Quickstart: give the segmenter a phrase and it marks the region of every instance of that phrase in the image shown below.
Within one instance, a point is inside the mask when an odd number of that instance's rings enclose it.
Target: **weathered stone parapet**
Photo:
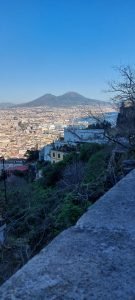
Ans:
[[[0,299],[10,300],[34,300],[32,299],[41,300],[45,299],[58,300],[114,300],[131,300],[135,299],[135,210],[135,171],[133,171],[123,179],[92,206],[80,219],[75,226],[63,232],[36,256],[32,259],[21,269],[0,287]]]

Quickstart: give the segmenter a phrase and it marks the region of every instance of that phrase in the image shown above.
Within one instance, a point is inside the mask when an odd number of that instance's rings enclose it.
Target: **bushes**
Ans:
[[[108,160],[107,158],[108,156],[106,152],[107,151],[101,150],[91,156],[88,162],[87,166],[87,170],[85,180],[85,182],[96,182],[98,178],[102,177],[103,178],[106,172],[106,171]]]
[[[57,229],[61,230],[65,228],[67,228],[75,224],[79,217],[83,214],[84,210],[80,206],[76,205],[71,201],[69,200],[70,201],[66,201],[62,207],[57,217],[56,218],[56,223],[55,221],[56,227]]]
[[[86,144],[81,146],[80,154],[74,153],[66,156],[63,161],[52,165],[49,164],[43,167],[43,178],[39,181],[31,183],[26,181],[20,177],[16,177],[17,184],[8,184],[7,187],[8,204],[6,214],[8,221],[8,229],[9,245],[11,240],[15,242],[12,243],[12,252],[16,251],[21,254],[18,257],[18,268],[22,263],[22,246],[15,246],[18,239],[24,239],[29,251],[29,258],[36,254],[41,249],[61,231],[75,224],[78,219],[86,210],[88,206],[103,194],[105,190],[106,174],[106,170],[108,162],[108,151],[105,146],[94,144]],[[1,195],[1,199],[3,203],[2,193]],[[14,271],[14,263],[13,261],[13,273]],[[24,262],[25,260],[25,254],[24,252]],[[6,260],[6,255],[4,259]]]
[[[60,180],[62,176],[62,172],[64,168],[64,164],[62,161],[58,163],[57,164],[49,165],[43,169],[43,177],[42,182],[44,187],[48,187],[53,186]]]
[[[62,178],[65,168],[72,164],[75,160],[78,160],[78,155],[74,152],[73,152],[64,157],[63,161],[61,161],[55,164],[50,164],[43,168],[43,177],[41,181],[41,184],[45,187],[43,188],[51,187],[55,186],[58,181]]]
[[[104,148],[104,146],[99,144],[94,143],[90,144],[89,143],[82,145],[80,151],[80,160],[87,162],[91,156],[92,155],[99,151],[100,150]]]
[[[108,163],[110,156],[107,147],[103,147],[105,148],[101,150],[91,156],[87,164],[87,168],[85,177],[84,182],[86,184],[88,184],[89,188],[89,195],[90,193],[89,199],[92,203],[94,202],[101,196],[105,193],[108,188],[107,185],[107,171]]]
[[[90,124],[88,125],[88,129],[110,129],[111,127],[111,123],[106,120],[102,121],[100,119],[100,115],[99,117],[99,121],[96,123]]]
[[[87,208],[90,204],[88,201],[83,202],[78,200],[76,200],[77,193],[73,192],[69,192],[64,194],[63,195],[61,203],[58,208],[57,213],[56,215],[53,215],[55,229],[57,233],[64,229],[74,225],[77,221],[80,216],[85,212]]]
[[[39,151],[35,149],[33,150],[32,148],[31,150],[27,150],[24,156],[25,156],[28,162],[33,162],[38,160],[39,156]]]

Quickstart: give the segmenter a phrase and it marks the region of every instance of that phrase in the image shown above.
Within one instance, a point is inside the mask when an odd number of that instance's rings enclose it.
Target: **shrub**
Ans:
[[[85,177],[85,182],[96,182],[98,178],[100,178],[104,176],[105,174],[108,161],[108,153],[106,151],[102,150],[99,151],[91,156],[88,162],[87,168],[86,179]]]
[[[88,161],[91,156],[92,155],[99,151],[100,150],[104,148],[104,146],[96,143],[86,143],[88,144],[84,144],[81,146],[80,153],[80,160],[84,161]]]

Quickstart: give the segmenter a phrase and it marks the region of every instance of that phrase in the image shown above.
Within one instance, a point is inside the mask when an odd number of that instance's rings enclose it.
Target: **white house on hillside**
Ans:
[[[108,139],[104,136],[104,129],[81,129],[74,127],[68,126],[70,127],[65,128],[64,131],[64,139],[65,143],[72,144],[79,143],[97,143],[102,144],[107,143]]]
[[[82,129],[71,126],[64,128],[64,141],[58,140],[57,140],[53,143],[45,146],[40,150],[39,155],[39,160],[41,160],[53,162],[55,161],[56,163],[56,157],[58,162],[59,159],[60,161],[63,154],[63,150],[61,153],[56,153],[54,154],[52,150],[56,149],[55,150],[56,152],[60,152],[62,147],[66,145],[71,146],[73,146],[79,143],[93,143],[104,144],[108,142],[108,140],[104,135],[104,129]],[[55,157],[51,156],[54,155],[55,155]]]
[[[52,162],[51,154],[51,150],[55,147],[57,150],[64,145],[66,144],[62,142],[63,141],[57,140],[55,142],[44,146],[40,151],[39,154],[39,160],[42,161],[40,160],[48,161]]]
[[[42,160],[47,161],[51,161],[51,158],[50,153],[52,148],[52,144],[49,144],[45,146],[40,150],[39,155],[39,160],[41,161]]]

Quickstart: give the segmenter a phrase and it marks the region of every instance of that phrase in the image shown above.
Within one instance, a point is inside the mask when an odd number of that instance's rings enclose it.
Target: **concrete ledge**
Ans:
[[[77,223],[76,227],[83,229],[99,228],[104,227],[113,230],[117,228],[120,230],[127,230],[131,233],[135,234],[135,169],[119,182],[102,197],[92,206],[89,208],[88,212],[81,217]]]
[[[90,208],[87,213],[82,216],[75,226],[63,232],[56,238],[45,248],[5,283],[0,287],[0,299],[11,300],[21,299],[30,300],[36,299],[39,300],[45,299],[70,300],[95,300],[99,299],[104,300],[112,300],[116,299],[131,300],[135,300],[135,171],[133,171],[122,180]]]

